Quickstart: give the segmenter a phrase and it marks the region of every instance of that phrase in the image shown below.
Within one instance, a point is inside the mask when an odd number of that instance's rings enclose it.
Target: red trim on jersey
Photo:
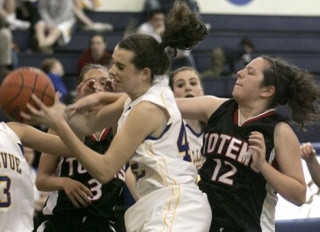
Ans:
[[[250,122],[262,119],[263,118],[269,116],[273,114],[275,114],[276,109],[271,109],[260,114],[256,116],[250,118],[243,122],[242,125],[239,125],[239,112],[238,108],[237,108],[234,113],[234,124],[238,125],[239,127],[244,125]]]
[[[106,137],[110,130],[110,128],[105,128],[101,133],[99,138],[98,138],[93,134],[90,136],[92,141],[103,141]]]

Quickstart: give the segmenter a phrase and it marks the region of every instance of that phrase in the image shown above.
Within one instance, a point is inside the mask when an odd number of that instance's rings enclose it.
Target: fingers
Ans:
[[[83,191],[81,188],[80,191],[75,192],[73,196],[73,201],[74,199],[73,204],[77,207],[79,207],[79,203],[82,206],[86,207],[91,204],[91,202],[87,194],[86,195],[86,191]],[[88,191],[90,191],[89,189]]]
[[[264,148],[265,144],[264,140],[264,136],[259,132],[254,132],[256,131],[250,133],[252,134],[249,137],[249,142],[250,146],[248,147],[253,148],[260,148],[260,149]]]
[[[104,91],[110,92],[114,92],[114,81],[112,80],[107,80],[104,87]]]
[[[96,92],[96,81],[93,79],[89,79],[84,82],[80,83],[77,87],[77,100],[88,95],[93,93]]]
[[[310,156],[314,156],[316,155],[316,151],[315,150],[310,142],[306,142],[308,143],[303,143],[300,147],[301,151],[302,155],[301,153],[302,158],[306,159],[310,157]]]
[[[91,202],[90,198],[93,198],[93,196],[90,190],[84,185],[80,182],[67,178],[66,180],[64,189],[69,198],[73,204],[74,206],[79,207],[81,206],[86,207],[91,204]]]

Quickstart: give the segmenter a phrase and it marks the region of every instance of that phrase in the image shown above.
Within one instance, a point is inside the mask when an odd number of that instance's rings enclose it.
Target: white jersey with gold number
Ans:
[[[16,134],[3,122],[0,125],[0,231],[21,232],[29,232],[33,230],[33,223],[34,201],[33,186],[30,174],[30,169],[28,164],[23,155],[23,148],[20,140]]]
[[[198,170],[201,168],[205,160],[205,157],[201,155],[201,150],[203,142],[203,131],[199,132],[201,133],[196,133],[185,121],[185,126],[188,140],[189,148],[189,152],[191,159],[192,162]]]
[[[132,207],[128,209],[125,215],[126,228],[128,232],[147,231],[188,231],[199,232],[208,231],[211,220],[211,212],[206,195],[201,192],[196,186],[197,171],[194,165],[186,160],[190,160],[189,156],[189,149],[186,134],[185,127],[175,101],[173,93],[167,86],[157,83],[144,94],[132,102],[130,99],[125,103],[124,111],[122,116],[119,121],[118,129],[121,130],[121,127],[133,108],[138,104],[144,101],[151,102],[156,105],[167,110],[170,116],[166,127],[161,136],[157,138],[149,136],[144,140],[133,155],[130,161],[130,166],[137,179],[136,190],[140,198]]]

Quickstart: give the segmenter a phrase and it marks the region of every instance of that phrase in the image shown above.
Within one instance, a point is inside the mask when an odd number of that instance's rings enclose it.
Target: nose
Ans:
[[[109,74],[111,79],[114,79],[115,74],[114,65],[113,63],[109,69]]]
[[[242,73],[244,69],[240,70],[237,72],[237,78],[242,78]]]
[[[187,92],[191,91],[192,87],[190,84],[186,84],[185,89],[186,93]]]

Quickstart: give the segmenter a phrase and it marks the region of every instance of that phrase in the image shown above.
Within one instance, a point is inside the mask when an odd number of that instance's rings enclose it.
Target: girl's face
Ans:
[[[104,88],[107,81],[111,79],[110,78],[109,73],[104,70],[100,69],[91,69],[83,75],[82,82],[85,83],[88,81],[93,80],[94,82],[93,89],[94,87],[94,92],[99,92],[104,91]]]
[[[140,70],[136,68],[132,61],[134,54],[134,52],[119,48],[117,45],[113,53],[113,64],[109,71],[110,74],[114,82],[114,87],[116,92],[126,92],[129,96],[134,98],[140,95],[144,90],[152,85],[151,77],[151,73],[150,69],[146,68]]]
[[[258,57],[250,62],[249,64],[245,66],[245,68],[237,72],[237,80],[234,87],[232,94],[234,98],[239,99],[246,99],[246,101],[254,100],[255,99],[259,99],[263,90],[261,86],[264,76],[263,72],[266,67],[268,66],[268,62],[262,58]]]
[[[177,73],[173,78],[173,91],[176,98],[181,98],[194,97],[203,96],[204,94],[199,77],[194,71],[190,70],[185,70]]]

